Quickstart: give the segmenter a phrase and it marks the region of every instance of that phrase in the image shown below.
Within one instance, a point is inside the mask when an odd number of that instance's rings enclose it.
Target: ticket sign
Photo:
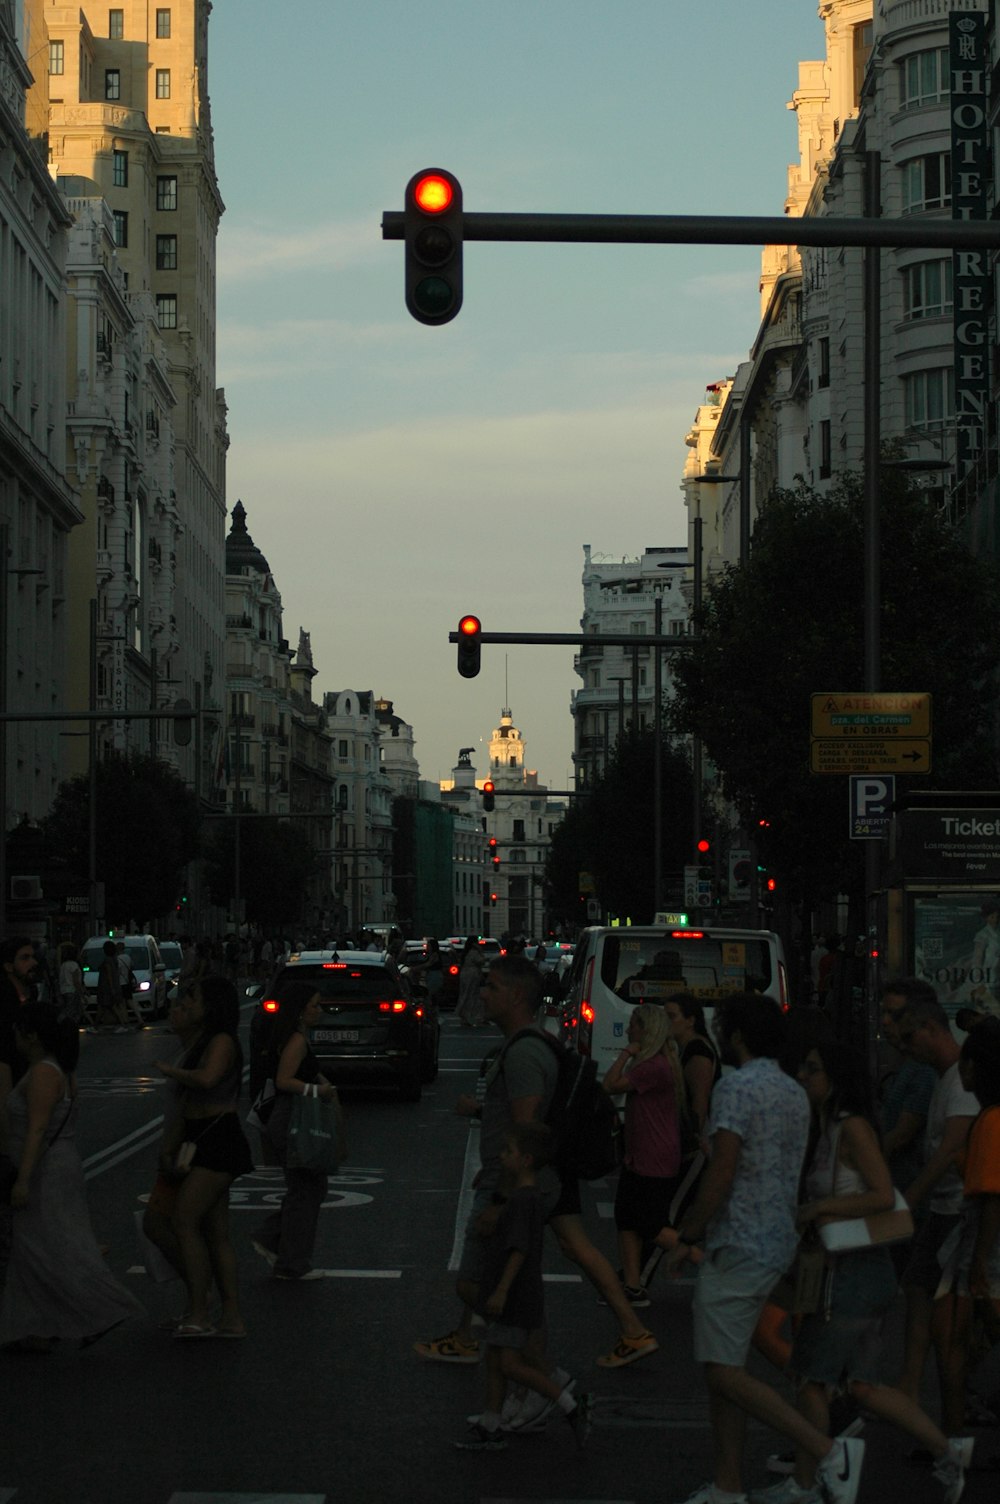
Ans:
[[[816,738],[857,739],[872,738],[925,738],[931,735],[931,695],[927,693],[816,693],[811,696],[811,735]]]

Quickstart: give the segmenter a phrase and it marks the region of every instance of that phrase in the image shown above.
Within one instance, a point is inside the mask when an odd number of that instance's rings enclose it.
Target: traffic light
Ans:
[[[494,907],[496,906],[498,899],[498,894],[495,892],[491,892],[490,897],[491,906]]]
[[[483,805],[484,812],[489,813],[493,811],[495,806],[495,786],[492,781],[486,780],[483,785],[482,791]]]
[[[696,849],[699,856],[703,858],[709,854],[711,849],[711,844],[709,840],[705,838],[700,838],[696,844]]]
[[[479,675],[481,663],[481,623],[478,617],[471,615],[461,617],[458,626],[458,649],[457,664],[459,675],[470,679]]]
[[[188,712],[187,716],[175,715],[173,723],[173,738],[175,745],[186,746],[190,744],[192,736],[193,715],[191,703],[185,698],[178,698],[173,705],[176,712]]]
[[[498,852],[498,843],[496,837],[491,837],[488,843],[489,855],[495,868],[500,866],[500,858]]]
[[[462,306],[463,204],[461,185],[451,173],[438,169],[427,169],[414,175],[406,187],[404,209],[405,270],[405,296],[407,309],[416,320],[429,325],[444,324],[456,316]]]

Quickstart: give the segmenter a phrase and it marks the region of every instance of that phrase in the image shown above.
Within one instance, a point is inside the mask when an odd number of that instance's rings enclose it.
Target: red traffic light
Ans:
[[[490,812],[494,809],[495,801],[494,797],[495,791],[495,786],[492,781],[486,780],[482,786],[483,808],[485,812]]]
[[[768,877],[766,881],[766,888],[769,893],[774,893],[777,888],[777,883],[775,877]]]
[[[458,652],[457,665],[459,674],[463,677],[470,678],[478,676],[481,665],[481,623],[479,618],[471,614],[461,617],[458,626]]]
[[[452,204],[454,197],[454,190],[450,181],[440,174],[431,172],[419,178],[413,188],[413,197],[416,204],[424,213],[437,214],[445,212]]]
[[[708,839],[700,838],[696,844],[696,848],[699,853],[703,855],[708,853],[712,847]]]

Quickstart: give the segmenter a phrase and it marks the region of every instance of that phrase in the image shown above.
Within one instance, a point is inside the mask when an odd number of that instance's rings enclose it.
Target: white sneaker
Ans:
[[[765,1488],[750,1491],[749,1498],[750,1504],[819,1504],[820,1494],[817,1488],[804,1488],[790,1475],[778,1483]]]
[[[865,1442],[858,1438],[837,1438],[830,1452],[817,1466],[816,1482],[824,1504],[855,1504],[865,1452]]]
[[[934,1478],[944,1487],[943,1504],[958,1504],[964,1492],[966,1469],[971,1465],[974,1442],[973,1438],[959,1438],[949,1438],[949,1452],[934,1464],[933,1469]]]
[[[544,1430],[557,1402],[535,1391],[527,1390],[520,1405],[510,1419],[502,1419],[502,1429],[511,1434],[524,1434]],[[573,1392],[576,1388],[576,1380],[571,1380],[563,1387]]]

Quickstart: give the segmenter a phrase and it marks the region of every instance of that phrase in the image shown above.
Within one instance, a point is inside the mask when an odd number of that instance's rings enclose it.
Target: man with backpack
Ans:
[[[476,1364],[480,1352],[472,1331],[472,1304],[479,1281],[482,1240],[492,1230],[505,1199],[501,1187],[501,1152],[512,1125],[537,1120],[548,1122],[558,1136],[562,1125],[549,1119],[550,1110],[560,1093],[560,1046],[535,1025],[543,994],[540,975],[530,960],[508,955],[493,962],[481,990],[486,1020],[497,1025],[505,1042],[486,1068],[483,1102],[468,1094],[460,1097],[455,1110],[461,1115],[481,1119],[481,1164],[456,1287],[466,1309],[458,1328],[441,1338],[415,1344],[417,1354],[429,1360]],[[582,1224],[579,1185],[567,1155],[562,1155],[558,1177],[550,1167],[541,1173],[538,1184],[546,1201],[547,1219],[565,1256],[581,1269],[610,1307],[620,1324],[620,1340],[611,1354],[597,1361],[606,1366],[622,1366],[657,1350],[657,1340],[639,1321],[609,1260],[591,1243]],[[544,1417],[536,1411],[529,1422],[507,1426],[519,1430],[544,1425]],[[522,1422],[527,1413],[523,1408],[517,1419]],[[529,1410],[538,1397],[531,1395]]]

